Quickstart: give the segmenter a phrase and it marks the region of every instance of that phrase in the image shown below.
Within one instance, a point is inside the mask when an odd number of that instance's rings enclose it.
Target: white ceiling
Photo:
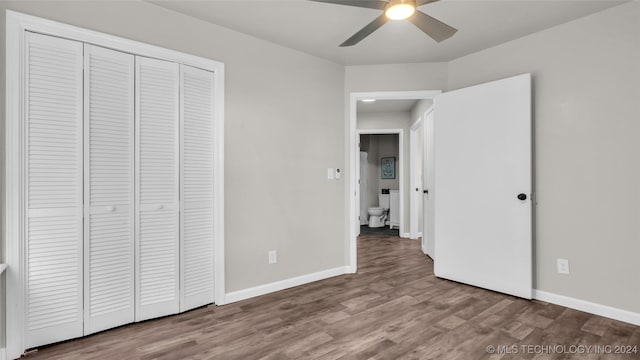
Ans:
[[[365,103],[367,102],[358,101],[357,106],[357,113],[387,113],[406,112],[410,112],[414,107],[420,100],[378,100],[374,102]]]
[[[443,0],[419,7],[422,11],[458,29],[453,37],[438,44],[406,20],[389,22],[354,47],[341,48],[337,46],[379,15],[379,10],[321,3],[304,0],[147,0],[160,6],[241,32],[342,64],[351,65],[448,61],[453,59],[594,13],[627,1],[621,0]]]

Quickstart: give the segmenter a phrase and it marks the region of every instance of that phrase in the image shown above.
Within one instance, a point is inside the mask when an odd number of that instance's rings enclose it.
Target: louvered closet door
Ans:
[[[182,159],[181,180],[181,198],[182,202],[181,223],[181,311],[212,303],[214,298],[213,201],[213,151],[214,147],[213,134],[213,97],[214,73],[181,64],[181,155]]]
[[[26,55],[26,147],[25,151],[27,219],[26,224],[26,344],[27,348],[83,336],[83,171],[83,143],[82,102],[83,76],[82,72],[83,54],[82,43],[27,32]]]
[[[136,272],[136,320],[142,320],[179,312],[179,136],[179,64],[141,57],[136,57],[136,145],[137,161],[136,200],[137,204],[136,239],[137,255]]]
[[[85,45],[85,205],[85,309],[85,335],[134,321],[134,161],[134,55],[127,54],[91,45]]]

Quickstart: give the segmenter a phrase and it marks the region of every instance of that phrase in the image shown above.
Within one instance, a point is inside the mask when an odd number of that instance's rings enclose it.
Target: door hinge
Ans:
[[[358,179],[358,184],[361,184],[360,179]]]

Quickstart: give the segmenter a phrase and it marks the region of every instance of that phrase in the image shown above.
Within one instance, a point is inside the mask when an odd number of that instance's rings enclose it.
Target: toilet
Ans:
[[[369,207],[367,210],[369,217],[368,226],[371,228],[375,228],[384,227],[387,219],[389,208],[390,202],[390,198],[389,194],[379,194],[379,205],[376,207]]]

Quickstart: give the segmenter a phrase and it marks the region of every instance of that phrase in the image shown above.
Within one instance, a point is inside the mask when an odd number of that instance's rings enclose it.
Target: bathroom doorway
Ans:
[[[359,168],[359,178],[360,234],[370,236],[401,236],[400,228],[404,218],[404,211],[401,211],[401,196],[400,185],[404,179],[399,164],[405,159],[401,158],[402,149],[400,141],[404,129],[385,129],[383,133],[372,133],[368,131],[360,133],[359,138],[360,149]]]

